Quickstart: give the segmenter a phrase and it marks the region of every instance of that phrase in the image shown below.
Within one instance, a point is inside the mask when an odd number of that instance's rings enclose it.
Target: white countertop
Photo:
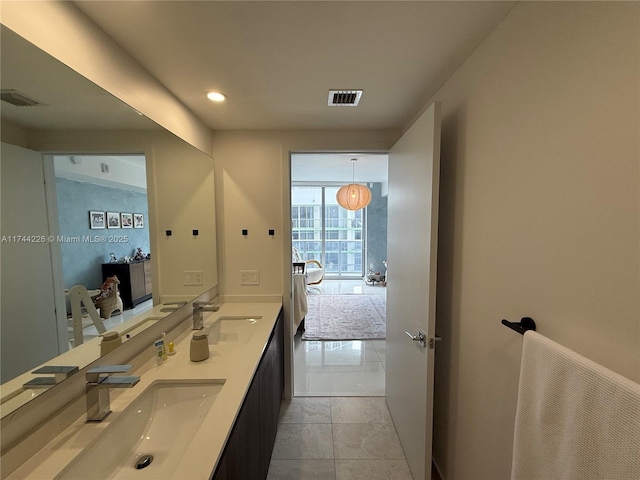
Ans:
[[[176,354],[168,357],[166,362],[159,366],[153,358],[132,374],[141,376],[140,382],[131,389],[111,390],[111,414],[100,423],[85,423],[85,416],[78,419],[10,475],[7,479],[52,479],[90,442],[102,431],[118,418],[119,414],[142,392],[155,380],[210,379],[225,379],[225,383],[182,459],[174,477],[181,480],[194,479],[208,479],[214,471],[253,377],[282,305],[278,303],[224,303],[218,312],[204,314],[205,323],[226,316],[251,316],[262,317],[255,325],[256,329],[247,344],[210,345],[210,357],[205,361],[194,363],[189,360],[189,347],[193,330],[189,329],[180,334],[175,342]]]

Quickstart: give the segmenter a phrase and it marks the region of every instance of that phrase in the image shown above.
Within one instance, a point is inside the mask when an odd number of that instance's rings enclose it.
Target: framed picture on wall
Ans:
[[[144,228],[144,214],[134,213],[133,216],[133,228]]]
[[[121,216],[122,228],[133,228],[133,215],[130,213],[121,213]]]
[[[117,212],[107,212],[107,228],[112,229],[114,229],[121,228],[120,219],[120,214]]]
[[[105,212],[89,211],[90,229],[105,229]]]

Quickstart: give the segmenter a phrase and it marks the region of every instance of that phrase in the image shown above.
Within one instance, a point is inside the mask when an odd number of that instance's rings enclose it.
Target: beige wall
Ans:
[[[263,296],[288,294],[290,286],[284,285],[285,271],[290,272],[291,226],[284,223],[289,220],[290,184],[289,152],[316,151],[387,151],[398,136],[397,131],[220,131],[213,134],[213,154],[216,173],[216,194],[218,210],[219,267],[221,292],[228,301],[239,295],[252,295]],[[260,270],[260,286],[240,286],[240,270]],[[245,239],[240,232],[246,228],[250,233]],[[273,238],[268,235],[268,230],[274,228],[276,233]]]
[[[444,339],[437,347],[436,364],[434,457],[446,479],[509,479],[513,430],[516,405],[522,337],[500,325],[500,320],[533,316],[542,334],[635,381],[640,381],[640,316],[639,151],[640,7],[639,3],[535,2],[519,4],[433,98],[443,105],[437,331]]]
[[[155,131],[59,132],[31,132],[27,148],[49,153],[143,153],[147,160],[147,188],[149,204],[149,219],[154,285],[154,302],[188,300],[218,284],[216,257],[217,242],[213,162],[211,158],[170,133],[159,130]],[[203,286],[184,286],[184,271],[203,271]],[[200,230],[197,238],[192,235],[192,229]],[[172,229],[172,235],[168,238],[164,232]]]

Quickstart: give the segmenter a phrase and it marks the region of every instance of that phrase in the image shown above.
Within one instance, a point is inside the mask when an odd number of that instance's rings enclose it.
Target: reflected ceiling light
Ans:
[[[215,102],[221,102],[225,101],[226,97],[223,93],[216,91],[207,91],[206,94],[207,98]]]
[[[336,199],[339,205],[348,210],[359,210],[365,207],[370,203],[372,195],[370,190],[366,186],[355,183],[355,164],[358,160],[354,158],[351,160],[353,168],[353,175],[352,183],[344,186],[339,189],[336,195]]]

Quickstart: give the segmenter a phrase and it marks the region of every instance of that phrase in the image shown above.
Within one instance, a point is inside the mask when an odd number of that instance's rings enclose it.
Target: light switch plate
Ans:
[[[259,285],[260,283],[259,274],[259,270],[240,270],[240,285],[242,286]]]
[[[184,286],[203,286],[203,271],[184,271]]]

